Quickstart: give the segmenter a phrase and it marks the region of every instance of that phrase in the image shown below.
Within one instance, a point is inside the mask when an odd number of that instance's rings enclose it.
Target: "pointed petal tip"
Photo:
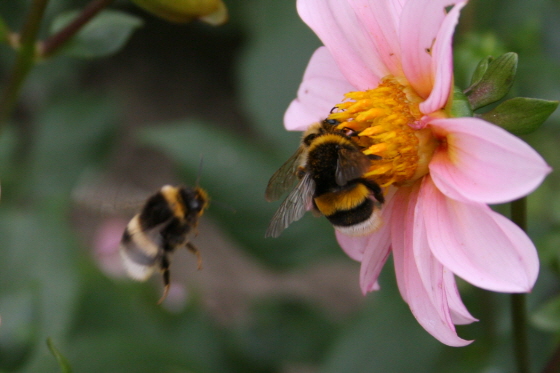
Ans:
[[[371,292],[380,290],[381,289],[379,284],[378,281],[373,282],[373,283],[360,279],[360,286],[363,297],[364,296]]]
[[[458,339],[456,342],[447,343],[443,341],[441,342],[451,347],[464,347],[471,344],[475,340],[466,340],[459,338]]]
[[[431,251],[438,260],[453,273],[475,286],[492,291],[513,293],[530,291],[536,281],[539,270],[539,261],[536,248],[525,232],[507,218],[491,210],[487,205],[474,203],[463,203],[448,198],[436,189],[433,183],[427,179],[423,186],[423,197],[426,201],[425,206],[426,228]],[[487,250],[489,241],[493,244],[492,250]],[[473,230],[478,235],[472,235]]]

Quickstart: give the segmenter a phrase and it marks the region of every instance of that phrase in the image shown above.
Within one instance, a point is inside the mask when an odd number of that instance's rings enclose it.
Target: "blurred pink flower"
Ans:
[[[471,342],[458,337],[454,325],[476,321],[463,305],[455,283],[454,274],[481,288],[503,292],[529,292],[536,281],[539,265],[536,249],[526,234],[512,222],[489,208],[487,204],[508,202],[533,192],[551,170],[544,160],[527,144],[497,126],[476,118],[450,118],[445,109],[453,85],[452,36],[465,1],[451,0],[298,0],[297,5],[300,16],[324,43],[313,55],[305,72],[297,97],[290,105],[285,115],[285,125],[288,130],[305,130],[310,124],[324,119],[335,105],[339,109],[328,116],[357,131],[365,153],[381,156],[366,175],[384,188],[386,201],[382,209],[383,224],[379,230],[366,236],[352,237],[336,232],[340,245],[350,257],[361,262],[360,284],[364,294],[376,289],[378,274],[392,251],[399,290],[419,323],[438,340],[450,346],[464,346]]]
[[[97,228],[95,232],[92,245],[94,258],[95,258],[100,268],[108,275],[112,277],[126,277],[126,273],[119,255],[119,247],[122,235],[129,221],[122,218],[110,218],[103,221]]]

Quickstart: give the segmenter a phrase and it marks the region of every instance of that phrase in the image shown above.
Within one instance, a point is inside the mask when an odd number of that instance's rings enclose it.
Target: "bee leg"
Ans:
[[[199,249],[191,243],[189,241],[186,245],[187,249],[195,255],[196,255],[197,259],[197,269],[200,270],[202,269],[202,258]]]
[[[166,255],[163,255],[160,263],[160,267],[162,271],[163,280],[164,284],[164,291],[162,296],[157,303],[158,305],[162,303],[166,298],[168,294],[170,286],[170,280],[169,261]]]
[[[367,179],[361,179],[361,180],[366,187],[370,190],[377,201],[382,205],[385,201],[381,187],[376,183],[368,181]]]

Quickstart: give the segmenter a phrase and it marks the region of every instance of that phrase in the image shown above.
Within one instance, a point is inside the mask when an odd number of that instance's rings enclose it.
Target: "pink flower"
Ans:
[[[456,286],[454,274],[483,289],[504,292],[529,292],[536,281],[539,265],[535,247],[525,233],[512,222],[490,209],[487,204],[509,202],[533,191],[550,171],[544,160],[524,142],[498,127],[477,118],[450,118],[445,109],[453,85],[452,36],[461,11],[467,1],[449,0],[297,0],[298,12],[324,43],[312,56],[295,100],[290,105],[285,115],[285,125],[288,130],[304,130],[311,124],[328,116],[359,132],[360,145],[367,149],[363,153],[379,155],[383,160],[372,162],[372,167],[366,175],[384,188],[386,202],[382,208],[382,227],[368,236],[352,237],[336,232],[340,245],[350,257],[361,262],[360,284],[364,294],[376,289],[378,276],[390,252],[393,256],[400,293],[421,325],[441,342],[451,346],[464,346],[471,342],[458,337],[454,325],[475,322],[463,304]],[[339,108],[329,115],[333,107]]]

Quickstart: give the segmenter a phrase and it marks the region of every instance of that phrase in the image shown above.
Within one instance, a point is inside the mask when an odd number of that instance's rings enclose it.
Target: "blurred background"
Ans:
[[[297,148],[300,134],[285,132],[281,117],[294,97],[309,58],[320,42],[299,18],[293,1],[257,0],[225,0],[231,18],[226,25],[215,27],[199,22],[182,25],[167,23],[122,0],[110,7],[135,17],[133,31],[123,48],[99,59],[78,58],[69,50],[37,66],[27,80],[13,116],[0,135],[0,175],[2,187],[0,214],[0,372],[61,372],[45,342],[48,336],[77,372],[256,373],[472,372],[498,373],[514,371],[508,295],[487,292],[459,282],[465,305],[480,322],[458,328],[460,337],[477,340],[467,348],[444,347],[420,327],[398,293],[391,262],[386,265],[380,279],[382,290],[362,297],[359,287],[359,264],[343,255],[328,221],[310,215],[293,224],[277,239],[264,239],[264,232],[279,203],[264,202],[264,190],[270,176]],[[456,84],[465,89],[479,60],[511,51],[519,53],[518,77],[508,97],[521,96],[556,100],[560,98],[560,2],[555,0],[471,0],[463,12],[455,38]],[[161,305],[155,305],[162,292],[162,276],[156,275],[146,283],[133,282],[124,275],[117,249],[124,228],[146,198],[165,184],[195,185],[196,181],[211,194],[211,206],[201,220],[195,243],[202,253],[204,270],[196,271],[196,258],[185,250],[172,256],[170,297]],[[535,371],[542,371],[556,349],[560,334],[560,178],[553,172],[529,199],[529,233],[540,251],[541,271],[537,285],[529,297],[531,362]],[[558,111],[535,133],[523,138],[541,153],[554,169],[559,169],[560,117]],[[31,1],[0,1],[0,14],[13,31],[20,29]],[[58,14],[85,7],[86,0],[51,0],[40,34],[47,37]],[[0,48],[0,80],[4,85],[14,60],[14,51],[4,44]],[[507,206],[497,208],[507,216]]]

